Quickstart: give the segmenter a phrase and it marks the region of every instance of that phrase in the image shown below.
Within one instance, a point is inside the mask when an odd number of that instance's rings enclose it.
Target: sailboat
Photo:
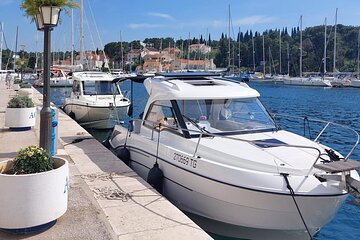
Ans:
[[[300,48],[299,46],[300,52],[300,56],[299,63],[300,69],[299,67],[300,73],[299,77],[294,77],[284,78],[284,84],[289,85],[312,86],[331,87],[331,84],[329,80],[317,77],[303,77],[302,66],[302,14],[300,17]]]
[[[337,17],[338,9],[336,8],[335,18],[334,35],[334,48],[333,67],[333,74],[334,76],[331,81],[331,86],[334,87],[340,87],[349,86],[351,85],[351,81],[347,78],[340,78],[339,76],[339,72],[336,67],[336,62],[337,44],[336,40],[337,34]]]
[[[360,56],[360,31],[359,29],[358,38],[358,45],[357,62],[357,77],[356,79],[352,79],[351,82],[351,87],[355,87],[360,88],[360,62],[359,64]]]

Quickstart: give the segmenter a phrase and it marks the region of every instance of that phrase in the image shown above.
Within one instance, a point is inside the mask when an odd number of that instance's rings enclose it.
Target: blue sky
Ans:
[[[190,32],[191,38],[210,33],[212,39],[219,39],[222,32],[227,33],[228,25],[228,6],[231,6],[231,17],[235,33],[240,26],[242,31],[251,30],[261,32],[269,28],[297,27],[299,23],[299,17],[303,14],[303,27],[305,27],[324,24],[324,18],[327,17],[329,26],[334,24],[335,11],[338,7],[338,23],[356,26],[360,26],[360,0],[226,0],[167,0],[156,0],[152,1],[146,0],[129,1],[125,0],[84,0],[85,12],[84,26],[85,48],[90,49],[99,48],[108,42],[119,41],[121,32],[123,41],[141,40],[152,37],[172,37],[176,39],[187,39]],[[0,21],[4,23],[5,35],[8,47],[14,49],[16,26],[19,26],[19,45],[25,45],[27,51],[42,50],[42,33],[36,31],[34,23],[30,23],[30,19],[25,17],[19,7],[21,0],[0,0]],[[57,50],[63,50],[70,49],[71,43],[71,17],[62,12],[62,22],[53,32],[52,46]],[[78,51],[79,33],[79,10],[74,10],[75,48]]]

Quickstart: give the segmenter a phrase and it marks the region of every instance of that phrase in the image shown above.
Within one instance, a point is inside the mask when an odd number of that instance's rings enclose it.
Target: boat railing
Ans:
[[[320,138],[326,133],[330,126],[338,127],[338,128],[342,129],[347,130],[353,133],[355,138],[354,143],[351,148],[349,152],[346,155],[344,159],[345,161],[348,160],[358,145],[359,145],[360,139],[359,133],[357,131],[350,127],[345,125],[333,122],[314,118],[310,118],[306,116],[296,116],[284,114],[271,114],[274,118],[278,116],[284,118],[291,118],[301,120],[303,121],[304,135],[305,137],[306,133],[306,125],[309,129],[308,130],[310,131],[310,127],[305,123],[315,122],[319,124],[323,124],[324,126],[319,132],[315,138],[311,139],[315,142],[320,143]]]
[[[228,136],[221,135],[216,133],[211,133],[193,129],[183,128],[176,126],[171,126],[148,120],[135,119],[130,121],[131,122],[136,126],[139,128],[141,125],[146,124],[147,127],[151,126],[151,139],[154,140],[154,133],[155,131],[160,133],[165,130],[174,131],[180,131],[192,133],[199,135],[194,151],[192,155],[193,157],[197,157],[198,150],[201,142],[204,138],[215,138],[213,137],[229,139],[236,141],[248,143],[254,145],[262,145],[266,145],[266,147],[276,147],[299,148],[311,150],[317,152],[314,156],[314,161],[312,165],[307,174],[309,175],[323,153],[316,147],[299,145],[295,145],[283,143],[277,143],[267,142],[264,144],[264,142],[260,141],[249,140],[236,137]],[[135,129],[135,133],[140,133],[139,129]],[[160,136],[159,137],[160,140]]]

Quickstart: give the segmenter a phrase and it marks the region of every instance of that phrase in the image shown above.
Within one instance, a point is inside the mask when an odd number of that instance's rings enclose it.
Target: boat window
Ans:
[[[78,81],[74,81],[72,87],[74,93],[80,93],[80,83]]]
[[[263,106],[257,98],[250,98],[248,99],[214,99],[192,100],[178,100],[177,102],[187,128],[194,131],[191,135],[198,134],[200,131],[205,132],[227,134],[235,134],[249,132],[274,130],[277,127]]]
[[[177,128],[178,126],[178,122],[175,116],[174,111],[170,102],[171,101],[155,101],[150,107],[146,117],[145,120],[145,124],[146,126],[155,127],[159,125],[161,122],[161,125],[170,127]]]
[[[119,91],[116,84],[115,84],[110,81],[95,81],[95,85],[88,84],[84,84],[84,94],[87,95],[108,95],[119,94]]]

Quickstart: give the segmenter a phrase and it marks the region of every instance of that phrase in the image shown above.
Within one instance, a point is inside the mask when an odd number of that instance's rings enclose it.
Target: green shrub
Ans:
[[[14,80],[14,84],[18,84],[22,83],[21,79],[19,77],[15,77]]]
[[[15,96],[9,101],[7,107],[10,108],[29,108],[34,107],[34,104],[31,98],[27,96]]]
[[[42,148],[32,145],[24,149],[20,149],[20,150],[14,160],[13,165],[8,174],[30,174],[34,173],[45,172],[53,169],[53,162],[51,158],[46,151]]]
[[[20,88],[31,88],[31,84],[30,83],[26,83],[22,82],[21,84],[20,82]]]

